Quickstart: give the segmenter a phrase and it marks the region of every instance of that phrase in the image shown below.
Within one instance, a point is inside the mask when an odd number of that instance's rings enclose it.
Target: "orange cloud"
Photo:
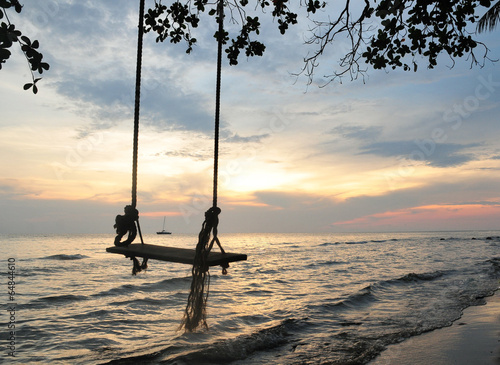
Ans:
[[[451,205],[444,204],[428,205],[409,208],[369,215],[351,220],[332,223],[332,226],[347,228],[351,228],[358,230],[362,228],[367,230],[384,228],[389,230],[394,228],[399,230],[406,229],[424,230],[443,229],[494,229],[500,219],[500,203],[494,202],[490,203],[465,204]]]

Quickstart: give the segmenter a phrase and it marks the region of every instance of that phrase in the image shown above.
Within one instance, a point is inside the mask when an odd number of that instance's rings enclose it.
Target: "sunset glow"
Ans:
[[[469,68],[465,60],[449,70],[446,59],[434,70],[419,69],[418,73],[368,70],[368,79],[334,83],[322,88],[321,72],[328,73],[336,60],[324,58],[312,85],[306,88],[306,79],[289,77],[300,68],[306,50],[298,45],[273,51],[273,46],[303,38],[299,27],[286,36],[268,34],[269,47],[263,57],[245,60],[234,68],[224,63],[218,196],[226,229],[232,232],[265,231],[365,231],[465,229],[496,229],[499,221],[500,152],[498,114],[500,106],[500,74],[497,63],[487,62],[484,68]],[[22,16],[14,21],[38,39],[51,68],[42,79],[37,96],[21,89],[29,76],[22,54],[17,51],[1,70],[0,168],[0,200],[4,208],[0,228],[5,233],[25,231],[27,219],[33,232],[45,232],[48,225],[35,223],[55,219],[64,231],[111,232],[114,218],[130,202],[136,33],[134,21],[137,10],[133,3],[83,2],[80,7],[93,9],[105,17],[113,16],[114,22],[109,24],[97,18],[69,27],[80,18],[73,1],[60,1],[50,12],[35,0],[26,1]],[[139,151],[138,206],[145,229],[153,231],[165,216],[175,232],[197,232],[205,212],[212,204],[215,62],[214,43],[209,32],[199,31],[199,45],[187,56],[181,46],[155,43],[153,36],[145,39]],[[499,46],[495,35],[483,35],[493,58],[498,58]],[[36,13],[43,12],[50,21],[40,25]],[[84,228],[72,220],[78,216],[88,221]]]

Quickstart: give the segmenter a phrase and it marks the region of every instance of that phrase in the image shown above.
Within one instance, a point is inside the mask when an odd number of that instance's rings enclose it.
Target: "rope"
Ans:
[[[125,215],[116,215],[114,229],[115,227],[117,235],[115,238],[114,244],[117,246],[127,246],[135,240],[138,231],[142,245],[144,243],[139,223],[139,213],[136,208],[137,202],[138,147],[139,123],[140,99],[141,74],[142,64],[142,59],[143,37],[144,32],[143,21],[144,16],[145,0],[140,0],[138,32],[137,64],[136,69],[135,103],[134,118],[133,153],[132,180],[132,203],[124,208]],[[142,265],[136,265],[137,258],[133,257],[134,264],[133,275],[147,267],[147,259],[144,260]],[[128,233],[127,240],[121,241],[122,237]]]
[[[223,23],[224,15],[223,0],[219,0],[218,7],[218,44],[217,67],[216,92],[214,151],[213,194],[213,205],[205,214],[205,220],[200,231],[192,270],[192,277],[191,290],[188,297],[188,301],[180,327],[185,329],[186,332],[191,332],[200,327],[207,328],[206,317],[206,305],[208,297],[210,276],[207,261],[208,256],[215,242],[223,253],[225,253],[217,236],[220,210],[217,206],[217,200],[219,141],[221,78],[222,62],[222,46],[224,38],[224,32]],[[229,265],[225,264],[222,271],[223,275],[227,274],[227,269]],[[212,232],[214,237],[210,240]]]
[[[218,21],[218,44],[217,65],[216,88],[215,122],[214,135],[214,160],[213,183],[213,208],[217,208],[218,188],[218,165],[219,143],[220,110],[221,79],[222,63],[222,49],[224,34],[223,22],[224,16],[223,0],[219,0],[218,7],[218,12],[219,16]]]
[[[138,163],[138,146],[139,124],[140,98],[141,75],[142,63],[143,36],[144,32],[143,22],[144,14],[145,0],[140,0],[140,5],[138,31],[138,40],[137,57],[136,76],[135,99],[134,122],[133,149],[132,185],[132,207],[136,208],[137,202],[137,185]]]

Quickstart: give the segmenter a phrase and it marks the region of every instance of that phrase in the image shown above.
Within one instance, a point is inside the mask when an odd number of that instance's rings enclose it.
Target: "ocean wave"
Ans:
[[[111,288],[111,289],[96,293],[91,296],[95,297],[99,297],[98,298],[102,297],[111,296],[122,295],[129,292],[133,292],[137,290],[138,286],[130,284],[125,284],[118,287]]]
[[[370,243],[381,243],[392,242],[396,242],[399,240],[395,238],[391,238],[393,239],[389,239],[375,240],[376,239],[370,240],[352,241],[338,242],[340,241],[332,242],[325,242],[318,245],[319,246],[327,246],[343,244],[352,245],[360,245]]]
[[[177,305],[181,302],[178,300],[174,301],[171,295],[167,298],[163,299],[156,299],[147,297],[141,298],[135,297],[132,299],[122,301],[110,302],[109,305],[114,306],[126,307],[133,308],[146,306],[149,307],[162,308],[168,305]],[[184,297],[181,299],[185,299]]]
[[[145,283],[137,285],[133,284],[126,284],[93,294],[92,296],[94,297],[117,296],[135,292],[140,291],[154,292],[159,291],[169,291],[177,289],[181,289],[188,286],[191,281],[191,277],[175,277],[151,283]]]
[[[446,274],[441,271],[433,271],[435,272],[420,273],[416,273],[412,272],[397,278],[378,281],[373,283],[363,290],[369,290],[369,292],[379,299],[381,299],[385,296],[400,290],[404,287],[407,286],[425,282],[429,282],[442,277]]]
[[[88,296],[80,295],[66,294],[61,295],[47,296],[32,300],[26,304],[21,304],[20,307],[22,309],[27,308],[31,309],[38,308],[50,307],[56,305],[60,306],[76,302],[88,300],[89,298]]]
[[[261,329],[249,334],[227,339],[218,340],[212,343],[193,345],[189,337],[198,336],[200,334],[184,334],[182,337],[186,340],[184,346],[171,346],[138,356],[124,357],[105,363],[109,365],[114,364],[134,364],[152,361],[164,364],[222,364],[245,359],[257,352],[271,350],[287,344],[290,339],[290,333],[297,322],[295,319],[286,319],[278,324],[267,328]]]
[[[98,309],[94,310],[91,310],[87,312],[78,314],[73,314],[71,318],[74,319],[80,319],[87,320],[90,318],[104,318],[110,314],[110,311],[106,309]]]
[[[279,269],[275,269],[261,268],[260,267],[255,270],[255,272],[261,274],[279,274],[281,271]]]
[[[328,302],[310,307],[311,308],[319,309],[324,308],[324,309],[333,308],[353,308],[366,305],[374,301],[375,299],[372,291],[372,287],[373,286],[369,285],[355,293],[349,295],[343,299],[333,303],[332,302]]]
[[[486,260],[486,263],[491,264],[491,268],[492,267],[495,274],[498,274],[496,273],[500,272],[500,257],[497,257],[493,258]]]
[[[274,326],[262,329],[247,335],[241,335],[235,338],[218,341],[211,344],[187,353],[167,358],[161,363],[172,364],[184,363],[201,364],[216,364],[227,363],[239,360],[243,360],[257,352],[271,350],[284,345],[288,343],[290,338],[290,332],[297,322],[295,319],[287,319]]]
[[[70,255],[64,254],[56,254],[58,255],[53,255],[41,258],[41,259],[46,260],[79,260],[87,258],[89,258],[88,256],[79,254]]]
[[[63,271],[67,271],[67,268],[62,265],[54,265],[51,267],[47,267],[43,266],[41,267],[37,267],[23,268],[23,272],[22,275],[24,278],[33,277],[45,276],[49,275],[53,273],[59,273]]]
[[[162,291],[176,289],[188,288],[192,280],[192,276],[184,276],[180,277],[174,277],[151,283],[145,283],[140,286],[140,290],[157,291]],[[216,275],[212,275],[213,278]]]
[[[329,302],[322,304],[312,306],[318,310],[322,307],[329,308],[342,308],[351,309],[371,304],[376,300],[383,300],[383,296],[387,293],[391,286],[420,282],[429,281],[436,279],[444,275],[443,271],[434,271],[436,272],[424,273],[410,273],[396,279],[392,279],[375,282],[367,286],[356,292],[351,294],[340,300],[334,303]]]
[[[306,267],[314,267],[329,266],[346,264],[348,262],[341,261],[330,260],[326,261],[313,263],[306,265]]]
[[[500,264],[500,257],[494,257],[486,261],[492,263],[496,265]]]
[[[340,242],[325,242],[319,245],[320,247],[323,246],[327,246],[336,245],[340,244]]]
[[[396,281],[406,282],[427,281],[433,280],[437,278],[441,277],[445,274],[441,271],[434,271],[436,272],[422,273],[412,273],[414,272],[405,275],[395,280]]]

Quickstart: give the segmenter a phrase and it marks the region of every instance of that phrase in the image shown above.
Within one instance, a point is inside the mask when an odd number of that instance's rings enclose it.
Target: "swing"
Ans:
[[[137,244],[131,244],[125,247],[108,247],[105,251],[112,253],[122,254],[129,258],[138,257],[152,259],[162,261],[193,265],[196,251],[194,249],[190,249],[139,243]],[[206,262],[208,266],[224,266],[231,262],[241,261],[247,259],[247,255],[234,253],[210,252],[207,258]]]
[[[139,223],[139,213],[136,208],[137,202],[137,175],[140,90],[142,59],[144,4],[145,0],[140,0],[138,43],[135,100],[133,154],[132,183],[132,204],[125,207],[125,214],[116,216],[115,226],[117,234],[114,241],[115,246],[106,248],[107,252],[123,255],[132,260],[134,265],[132,273],[134,275],[147,267],[148,259],[192,265],[192,281],[190,294],[181,327],[183,327],[188,331],[192,331],[202,324],[207,328],[205,310],[208,294],[209,266],[222,266],[222,274],[226,274],[230,262],[242,261],[247,259],[247,255],[225,252],[217,236],[218,216],[221,210],[217,206],[218,157],[221,75],[223,32],[223,1],[219,0],[218,7],[219,16],[216,97],[215,120],[213,191],[213,206],[205,212],[205,219],[198,237],[196,249],[169,247],[144,243]],[[214,242],[218,245],[220,252],[212,252]],[[141,243],[132,244],[137,235],[139,233]],[[137,257],[143,258],[143,263],[139,264]],[[125,240],[121,241],[124,235],[128,235]],[[208,293],[203,293],[206,285]]]

